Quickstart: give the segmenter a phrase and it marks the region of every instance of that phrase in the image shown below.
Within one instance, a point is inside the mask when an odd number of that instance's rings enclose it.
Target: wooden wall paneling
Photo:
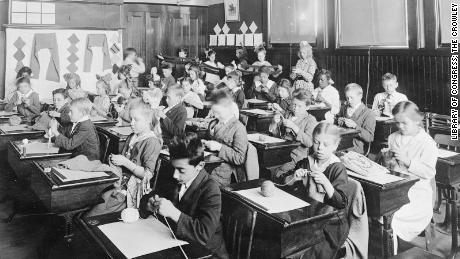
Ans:
[[[2,26],[0,26],[0,97],[4,97],[5,88],[5,84],[9,82],[5,82],[5,67],[6,43],[6,39],[5,28]],[[0,0],[0,24],[7,24],[8,22],[8,12],[9,4],[8,0]]]
[[[155,66],[157,61],[155,57],[157,54],[161,53],[163,42],[165,38],[163,37],[164,29],[166,24],[166,20],[162,18],[161,13],[157,12],[153,13],[151,12],[147,12],[146,27],[146,51],[145,62],[147,68]]]
[[[146,42],[146,35],[145,33],[146,29],[145,12],[128,12],[126,34],[127,35],[126,40],[126,44],[124,44],[124,48],[131,47],[135,48],[138,52],[141,57],[146,57],[146,52],[145,48]]]
[[[120,14],[121,12],[121,5],[97,3],[90,3],[70,2],[64,3],[60,2],[56,2],[55,5],[56,18],[55,19],[56,25],[71,27],[85,27],[114,28],[121,28]]]
[[[200,20],[198,16],[190,16],[189,21],[189,40],[188,40],[190,56],[191,57],[199,56],[201,51],[202,46],[200,44],[200,36],[201,28]]]

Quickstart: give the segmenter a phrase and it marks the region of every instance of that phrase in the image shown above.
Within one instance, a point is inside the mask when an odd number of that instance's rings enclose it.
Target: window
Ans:
[[[437,41],[441,43],[442,44],[450,44],[451,42],[451,30],[450,19],[451,5],[451,1],[441,0],[437,0],[437,12],[436,16],[437,21],[438,37],[441,39]]]
[[[51,3],[31,1],[12,1],[11,10],[11,24],[55,24],[55,4]]]
[[[407,5],[406,0],[337,0],[337,42],[339,47],[354,46],[376,46],[399,47],[408,47]]]
[[[316,43],[317,25],[317,15],[318,11],[317,4],[317,0],[269,0],[270,9],[269,10],[269,35],[271,43],[298,43],[304,39],[310,43]]]

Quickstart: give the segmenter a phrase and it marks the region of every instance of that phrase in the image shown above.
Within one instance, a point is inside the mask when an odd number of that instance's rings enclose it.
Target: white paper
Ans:
[[[248,104],[249,103],[256,104],[267,103],[267,101],[256,99],[247,99]]]
[[[304,207],[309,206],[310,204],[284,191],[280,189],[275,187],[274,195],[270,197],[266,197],[262,195],[259,187],[257,188],[247,189],[234,192],[248,199],[263,209],[270,213],[275,213],[293,210]]]
[[[105,172],[90,172],[75,170],[71,170],[60,168],[54,168],[56,167],[52,168],[57,171],[59,174],[54,173],[58,178],[64,182],[67,182],[80,180],[89,179],[108,176],[109,175]]]
[[[0,116],[8,116],[17,115],[18,113],[16,112],[0,111]]]
[[[244,46],[244,35],[242,34],[236,34],[235,42],[235,46]]]
[[[217,35],[210,35],[210,40],[209,45],[212,46],[217,46]]]
[[[249,141],[258,143],[262,144],[275,143],[280,143],[285,142],[285,140],[278,138],[273,137],[263,134],[258,133],[254,133],[252,134],[248,134],[247,137]]]
[[[55,12],[55,3],[42,3],[42,13],[50,14],[54,14]]]
[[[386,121],[392,119],[389,117],[385,117],[377,116],[375,117],[376,121]]]
[[[359,174],[349,170],[347,170],[348,175],[354,177],[362,179],[384,185],[392,182],[396,182],[404,179],[404,178],[387,173],[386,174],[382,173],[373,173],[366,176]]]
[[[258,46],[263,44],[263,34],[261,33],[255,33],[254,36],[254,46]]]
[[[111,131],[118,133],[118,134],[127,136],[133,133],[133,132],[131,128],[132,127],[112,127],[114,128],[110,128],[110,132]]]
[[[27,24],[41,24],[41,14],[39,13],[27,13]]]
[[[55,14],[42,14],[42,24],[55,24]]]
[[[271,115],[272,113],[273,112],[269,112],[261,109],[247,109],[243,111],[255,114],[266,115]]]
[[[26,2],[18,1],[12,1],[12,7],[11,11],[14,12],[21,12],[25,13],[27,9],[27,4]]]
[[[108,119],[102,116],[97,115],[95,116],[91,116],[91,120],[92,122],[105,121]]]
[[[453,151],[442,149],[438,149],[438,157],[441,158],[446,158],[454,156],[459,155],[460,153],[458,153]]]
[[[253,34],[245,34],[244,40],[245,38],[245,44],[243,45],[248,46],[254,46],[254,39]]]
[[[227,46],[234,46],[235,44],[235,34],[227,34],[226,36]]]
[[[48,143],[38,142],[33,142],[26,145],[26,157],[27,155],[42,154],[57,154],[59,151],[59,147],[58,147],[53,144],[48,149]]]
[[[168,150],[167,149],[163,149],[160,151],[160,155],[161,154],[169,156],[170,155]]]
[[[27,4],[27,12],[30,13],[41,13],[41,2],[28,1]]]
[[[146,219],[141,219],[135,222],[131,223],[118,222],[97,226],[117,248],[128,258],[133,258],[163,250],[170,248],[188,244],[187,242],[174,239],[168,227],[155,218],[151,217]]]
[[[12,126],[7,124],[5,125],[0,126],[0,130],[4,131],[2,132],[20,131],[25,131],[30,130],[26,127],[28,126],[23,124]]]
[[[20,24],[26,24],[27,20],[26,17],[26,13],[12,13],[11,20],[12,18],[11,22],[13,23]]]
[[[308,110],[310,109],[314,109],[325,108],[328,106],[324,103],[318,103],[316,104],[312,104],[308,106]]]
[[[226,35],[222,34],[219,34],[218,37],[218,46],[225,46]]]

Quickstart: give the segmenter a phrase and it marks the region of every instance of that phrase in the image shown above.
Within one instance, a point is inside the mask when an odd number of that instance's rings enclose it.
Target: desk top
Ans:
[[[123,254],[107,237],[98,227],[100,225],[111,223],[119,221],[121,212],[116,212],[114,213],[107,214],[86,218],[82,217],[78,219],[78,224],[83,227],[83,230],[88,233],[92,240],[96,242],[101,249],[111,258],[116,259],[123,259],[127,258]],[[184,257],[179,247],[175,247],[138,257],[135,259],[174,258],[184,258]],[[211,258],[211,252],[204,247],[198,244],[190,244],[182,246],[182,247],[189,258]]]
[[[96,128],[102,132],[110,137],[114,137],[117,138],[121,141],[126,141],[130,134],[128,135],[119,133],[111,129],[114,128],[130,128],[128,127],[119,127],[105,126],[97,125]]]
[[[67,159],[58,158],[56,159],[41,161],[35,161],[34,164],[41,174],[45,175],[51,185],[53,190],[57,190],[78,187],[99,184],[111,183],[115,182],[120,178],[111,172],[105,172],[109,175],[107,177],[99,178],[81,179],[83,180],[74,181],[66,183],[62,183],[50,172],[46,172],[44,168],[50,168],[55,167],[59,165],[57,164]]]
[[[460,165],[460,153],[457,153],[457,155],[455,155],[448,157],[439,157],[438,160],[438,164],[439,162],[443,163],[446,163],[450,166],[455,166]]]
[[[256,148],[261,149],[267,150],[283,148],[288,147],[296,147],[301,145],[301,143],[297,141],[286,140],[282,142],[268,143],[262,143],[254,141],[249,140]],[[248,132],[248,134],[258,133],[260,132]],[[269,134],[265,134],[263,135],[267,135]],[[264,133],[259,133],[262,134]]]
[[[45,132],[41,130],[30,129],[28,128],[26,129],[21,129],[9,131],[5,131],[1,129],[0,130],[0,135],[13,135],[30,134],[36,134],[38,135],[43,134],[44,136]],[[6,123],[2,123],[4,124],[0,124],[0,126],[7,125],[9,125]]]
[[[357,135],[361,132],[359,130],[355,129],[341,127],[337,127],[339,128],[339,133],[341,137],[347,136],[350,135]]]
[[[96,119],[98,120],[92,121],[94,125],[99,126],[115,126],[118,122],[117,120],[111,119],[98,119],[100,118]]]
[[[274,116],[276,114],[272,111],[265,110],[259,109],[243,109],[245,110],[241,110],[240,113],[245,115],[247,116],[259,118],[270,118]]]
[[[22,141],[10,141],[9,143],[13,148],[14,153],[18,156],[20,160],[26,160],[42,158],[59,158],[68,157],[72,155],[72,153],[70,152],[66,152],[55,154],[57,153],[49,153],[33,154],[31,155],[26,153],[26,155],[23,154],[22,147],[23,144]],[[47,139],[43,138],[39,139],[29,140],[29,143],[39,142],[43,143],[47,143]]]
[[[306,223],[325,218],[329,218],[337,214],[339,210],[333,207],[305,197],[297,197],[309,203],[309,206],[289,211],[277,213],[269,213],[266,211],[259,208],[243,198],[239,195],[232,192],[242,190],[255,188],[260,186],[264,179],[258,179],[245,182],[238,183],[232,184],[228,186],[221,189],[223,194],[227,195],[231,195],[238,198],[243,202],[248,203],[252,207],[257,209],[259,213],[263,213],[277,222],[278,222],[286,227],[292,225]],[[290,187],[277,187],[287,192],[289,192]]]

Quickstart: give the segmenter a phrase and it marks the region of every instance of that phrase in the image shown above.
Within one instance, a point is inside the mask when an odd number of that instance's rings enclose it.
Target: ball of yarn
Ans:
[[[262,181],[261,187],[261,191],[262,195],[266,197],[270,197],[274,195],[275,193],[275,188],[276,188],[273,182],[268,180],[267,180],[263,182]]]
[[[14,115],[10,117],[9,120],[9,124],[12,126],[16,126],[20,124],[22,120],[19,116]]]
[[[121,213],[121,219],[126,223],[132,223],[138,220],[139,218],[139,213],[137,209],[131,208],[125,208]]]

